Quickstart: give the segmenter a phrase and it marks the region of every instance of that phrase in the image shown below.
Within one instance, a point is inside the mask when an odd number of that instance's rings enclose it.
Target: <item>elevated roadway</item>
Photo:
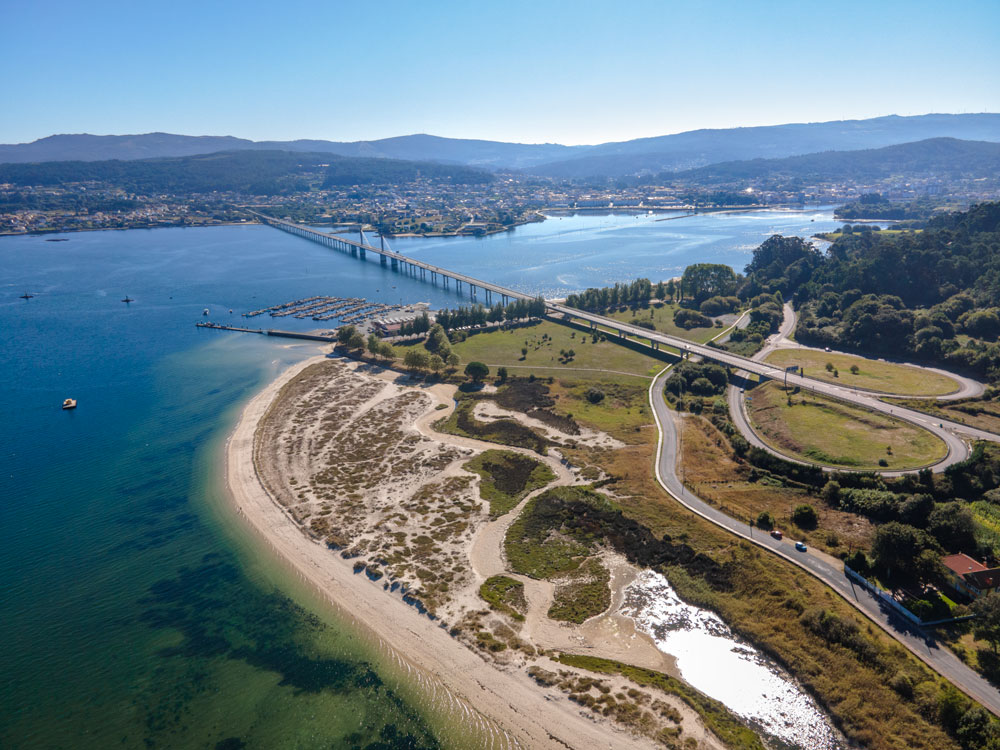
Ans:
[[[596,314],[553,303],[547,303],[548,310],[568,318],[585,321],[593,326],[612,330],[622,336],[632,336],[652,341],[655,349],[665,346],[675,349],[684,357],[696,356],[727,366],[734,371],[755,374],[760,378],[785,381],[790,386],[831,397],[906,421],[932,432],[945,442],[949,453],[944,460],[935,465],[934,470],[940,471],[967,458],[970,452],[966,440],[984,440],[1000,442],[1000,436],[957,422],[935,418],[915,410],[881,401],[878,394],[855,389],[821,381],[790,372],[770,364],[730,353],[716,348],[618,321]]]
[[[956,422],[931,417],[918,411],[880,401],[879,395],[821,381],[786,371],[782,368],[705,345],[557,303],[546,301],[548,314],[586,323],[593,327],[612,331],[622,338],[630,336],[649,341],[653,349],[667,347],[675,350],[683,357],[697,356],[731,368],[733,372],[741,371],[757,375],[761,379],[784,380],[791,386],[834,398],[901,419],[928,430],[944,441],[948,448],[948,456],[934,467],[937,472],[967,458],[970,453],[966,440],[984,440],[1000,442],[1000,436]],[[468,285],[471,297],[475,300],[477,290],[483,290],[487,304],[495,294],[504,303],[515,298],[530,301],[536,298],[524,293],[408,257],[384,247],[378,247],[324,232],[292,222],[252,212],[263,222],[272,226],[362,258],[369,252],[377,254],[382,262],[402,272],[418,273],[433,283],[439,276],[445,286],[452,280],[460,291],[462,283]]]

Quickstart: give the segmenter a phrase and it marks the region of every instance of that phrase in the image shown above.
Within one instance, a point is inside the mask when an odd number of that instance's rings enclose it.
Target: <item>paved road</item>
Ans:
[[[931,466],[933,472],[940,473],[952,465],[966,459],[969,454],[968,445],[959,432],[970,438],[1000,441],[1000,437],[955,423],[934,418],[928,415],[881,401],[882,394],[870,391],[853,389],[837,386],[841,390],[854,394],[854,403],[903,419],[932,432],[945,442],[947,453],[943,459]],[[790,457],[776,450],[763,441],[751,427],[747,416],[745,399],[741,388],[731,384],[726,392],[732,421],[739,431],[751,444],[786,460],[805,465],[816,465]],[[771,337],[763,348],[750,359],[760,361],[774,350],[792,344],[787,338],[795,328],[796,316],[790,304],[785,303],[784,318],[778,333]],[[961,386],[957,393],[944,396],[939,399],[957,398],[981,393],[984,387],[978,382],[942,371],[937,371],[959,381]],[[877,472],[883,476],[894,477],[912,472],[891,470]],[[844,467],[822,467],[827,471],[852,471]],[[736,375],[745,377],[746,371],[741,369]],[[808,348],[794,343],[797,348]],[[794,380],[790,375],[789,384]]]
[[[746,524],[723,513],[688,490],[676,474],[678,434],[674,419],[678,418],[661,397],[663,381],[669,370],[663,370],[652,383],[649,390],[649,398],[660,433],[660,440],[655,466],[657,480],[669,494],[690,510],[715,524],[780,556],[805,570],[832,588],[846,600],[935,670],[996,715],[1000,716],[1000,692],[966,665],[945,646],[938,644],[933,634],[915,626],[881,603],[865,590],[855,585],[845,576],[840,562],[811,551],[804,553],[795,551],[793,540],[776,540],[759,530],[754,531]]]
[[[969,448],[961,437],[1000,442],[1000,436],[955,422],[933,418],[918,411],[880,401],[876,394],[821,381],[788,372],[787,383],[791,386],[839,399],[913,423],[935,434],[949,446],[949,455],[939,469],[968,458]],[[549,302],[548,309],[566,316],[583,320],[676,349],[689,356],[697,356],[729,366],[735,371],[748,371],[763,377],[776,380],[786,378],[783,368],[743,357],[708,346],[696,343],[562,305]]]
[[[911,398],[930,398],[940,401],[947,401],[981,396],[985,390],[985,385],[978,381],[943,369],[913,364],[904,360],[887,357],[881,357],[882,361],[908,366],[945,376],[959,383],[959,388],[955,392],[943,395],[911,396]],[[764,349],[751,359],[762,360],[775,349],[800,349],[826,352],[818,348],[806,346],[789,338],[796,326],[797,316],[790,303],[785,303],[783,310],[784,318],[778,333],[770,337]],[[850,356],[859,356],[853,353],[831,350],[832,353]],[[899,398],[898,394],[882,393],[877,395]]]

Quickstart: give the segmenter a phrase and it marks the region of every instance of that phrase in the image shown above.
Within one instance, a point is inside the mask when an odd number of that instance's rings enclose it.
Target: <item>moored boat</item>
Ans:
[[[62,405],[62,410],[75,409],[77,406],[77,400],[70,398],[66,398]]]

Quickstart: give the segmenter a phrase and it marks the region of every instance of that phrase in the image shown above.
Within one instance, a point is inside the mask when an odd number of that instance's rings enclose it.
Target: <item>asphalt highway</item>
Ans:
[[[678,435],[674,419],[680,418],[667,406],[662,396],[664,379],[670,373],[667,368],[655,378],[649,389],[649,398],[659,430],[660,439],[655,466],[656,478],[666,491],[689,510],[734,534],[792,562],[832,588],[847,601],[940,674],[996,715],[1000,716],[1000,692],[965,664],[944,645],[938,644],[932,632],[915,626],[846,577],[840,561],[809,551],[795,551],[793,539],[776,540],[761,530],[754,530],[746,523],[726,515],[688,490],[676,474]]]
[[[779,367],[740,356],[706,345],[698,344],[673,336],[653,331],[595,314],[549,302],[549,309],[567,316],[583,320],[676,349],[686,356],[698,356],[730,367],[735,371],[749,372],[768,379],[787,381],[788,385],[858,405],[917,425],[937,435],[948,447],[948,455],[934,469],[941,471],[948,466],[966,459],[970,455],[969,446],[962,437],[1000,442],[1000,436],[956,422],[934,418],[917,411],[881,401],[877,394],[821,381],[789,372]]]

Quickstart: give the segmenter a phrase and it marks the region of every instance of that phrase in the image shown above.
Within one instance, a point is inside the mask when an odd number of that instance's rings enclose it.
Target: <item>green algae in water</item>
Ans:
[[[350,658],[342,641],[352,637],[335,631],[279,591],[267,592],[248,585],[235,565],[218,554],[209,554],[196,566],[183,569],[176,576],[156,582],[143,602],[142,622],[170,639],[157,653],[159,662],[151,683],[133,699],[136,711],[143,721],[141,743],[147,747],[338,747],[371,750],[386,748],[438,749],[439,745],[424,723],[365,661]],[[212,702],[212,712],[202,711],[205,701]]]

